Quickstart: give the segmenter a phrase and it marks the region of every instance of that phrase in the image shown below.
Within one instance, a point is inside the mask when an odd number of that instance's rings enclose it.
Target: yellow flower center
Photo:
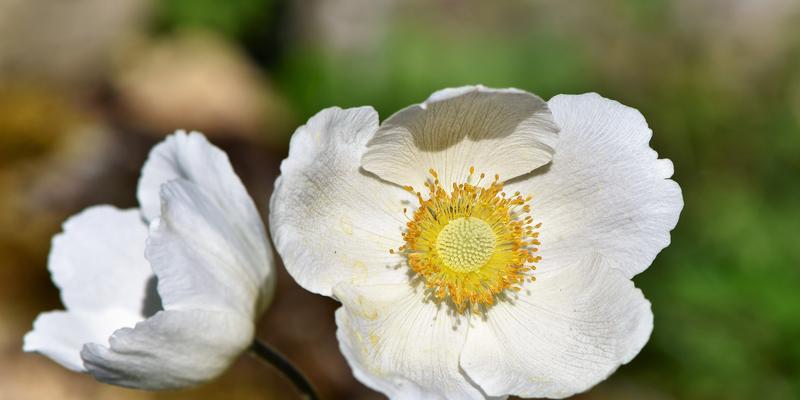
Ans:
[[[495,249],[496,237],[490,226],[482,219],[471,217],[463,217],[452,220],[439,232],[436,242],[436,249],[444,265],[451,270],[459,272],[473,272],[485,264],[491,257]]]
[[[473,184],[475,168],[471,167],[467,182],[453,184],[452,189],[448,192],[441,186],[436,171],[430,169],[431,179],[425,183],[427,190],[426,196],[409,186],[404,189],[416,194],[419,205],[410,218],[403,236],[405,244],[397,250],[406,256],[411,269],[422,278],[426,286],[438,300],[450,300],[459,312],[464,312],[468,306],[476,312],[494,303],[495,297],[507,290],[518,291],[525,280],[533,281],[534,263],[539,262],[541,257],[536,256],[540,223],[534,226],[529,203],[531,196],[524,197],[518,192],[510,196],[505,193],[497,175],[494,180],[486,186],[481,186],[484,174]]]

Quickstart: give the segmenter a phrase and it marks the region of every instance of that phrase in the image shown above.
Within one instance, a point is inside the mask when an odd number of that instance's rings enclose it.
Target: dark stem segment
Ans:
[[[301,371],[291,364],[289,360],[272,348],[256,338],[250,348],[251,353],[263,361],[273,366],[286,376],[294,385],[299,392],[303,400],[320,400],[311,384]]]

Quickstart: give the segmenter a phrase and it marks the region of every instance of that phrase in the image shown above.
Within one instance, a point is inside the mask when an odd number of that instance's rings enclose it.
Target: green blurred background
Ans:
[[[62,308],[45,266],[49,242],[66,217],[92,204],[108,203],[123,207],[135,206],[135,181],[149,147],[176,128],[199,129],[231,154],[234,165],[263,210],[293,129],[323,107],[373,104],[383,118],[443,87],[476,83],[523,88],[547,99],[556,94],[595,91],[641,110],[654,130],[653,148],[675,163],[675,179],[682,186],[686,204],[671,244],[636,281],[653,303],[656,331],[639,357],[579,399],[800,399],[800,137],[800,2],[789,0],[522,1],[388,0],[117,0],[0,0],[0,399],[292,399],[292,388],[274,371],[245,356],[218,381],[191,391],[153,394],[108,386],[65,370],[41,356],[21,353],[22,337],[39,311]],[[354,381],[334,339],[333,301],[301,291],[281,269],[277,298],[261,322],[258,335],[278,347],[310,375],[326,399],[372,399],[381,397]]]

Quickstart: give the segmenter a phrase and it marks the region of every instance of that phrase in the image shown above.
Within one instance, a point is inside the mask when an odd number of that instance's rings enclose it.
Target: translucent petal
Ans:
[[[344,305],[336,312],[337,334],[341,349],[357,378],[363,383],[393,399],[484,399],[483,395],[466,378],[460,371],[458,361],[467,333],[466,318],[456,318],[450,309],[426,300],[421,290],[416,290],[406,281],[400,284],[354,286],[343,284],[336,287],[335,295]]]
[[[468,375],[490,395],[510,394],[526,397],[564,398],[588,389],[606,378],[622,364],[629,362],[642,348],[649,338],[653,325],[650,304],[621,272],[604,265],[600,257],[586,259],[578,265],[563,269],[558,273],[548,275],[530,284],[516,296],[499,302],[489,310],[485,318],[473,318],[460,364]]]
[[[365,282],[386,275],[404,275],[398,268],[405,260],[398,255],[389,253],[389,249],[396,248],[403,243],[401,234],[406,222],[403,211],[413,199],[410,194],[360,169],[359,160],[367,142],[377,128],[377,115],[372,108],[365,107],[344,110],[336,108],[323,110],[298,129],[292,138],[289,156],[283,163],[270,204],[270,229],[277,249],[288,271],[299,284],[308,290],[325,295],[331,295],[333,286],[340,282]]]
[[[84,346],[81,356],[88,371],[97,379],[103,382],[128,387],[151,390],[173,389],[194,386],[217,377],[250,345],[254,332],[254,326],[252,322],[233,313],[198,310],[170,311],[163,311],[131,328],[120,329],[111,336],[108,347],[93,343]]]
[[[444,187],[449,188],[452,184],[466,181],[473,165],[477,173],[483,172],[490,176],[498,174],[505,180],[527,173],[549,162],[556,142],[558,129],[545,102],[535,95],[516,89],[491,89],[479,85],[438,91],[422,104],[414,105],[399,111],[384,121],[369,144],[361,163],[365,169],[388,181],[401,185],[410,185],[421,190],[431,168],[437,171]]]
[[[509,183],[506,192],[518,191],[532,195],[532,216],[542,224],[540,274],[569,265],[598,252],[630,278],[647,268],[661,249],[670,243],[669,231],[675,227],[683,204],[680,188],[672,179],[673,167],[669,160],[661,159],[648,145],[652,133],[641,114],[636,110],[595,94],[575,96],[559,95],[550,100],[549,105],[561,130],[552,164]]]

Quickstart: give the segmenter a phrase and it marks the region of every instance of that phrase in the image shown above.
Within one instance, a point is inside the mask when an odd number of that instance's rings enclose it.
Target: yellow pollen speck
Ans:
[[[495,297],[506,290],[513,292],[520,290],[523,283],[534,281],[533,270],[542,257],[536,256],[540,223],[534,224],[529,203],[532,197],[516,192],[510,196],[503,192],[503,186],[498,175],[494,175],[494,181],[485,186],[480,185],[486,173],[481,173],[479,182],[471,183],[475,167],[471,167],[467,182],[453,183],[450,192],[441,185],[438,173],[432,168],[429,172],[432,177],[425,184],[428,192],[424,195],[410,186],[403,187],[418,198],[419,206],[409,218],[403,237],[405,243],[397,249],[390,249],[389,253],[405,255],[412,270],[423,278],[426,286],[437,299],[450,301],[462,313],[468,310],[478,311],[494,303]]]
[[[353,233],[353,227],[352,223],[350,219],[346,217],[341,217],[339,223],[340,221],[340,227],[343,232],[348,235],[352,235]]]

